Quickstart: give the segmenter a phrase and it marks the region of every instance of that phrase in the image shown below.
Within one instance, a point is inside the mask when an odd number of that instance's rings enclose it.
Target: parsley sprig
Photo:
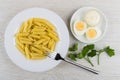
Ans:
[[[102,49],[98,50],[95,49],[95,45],[93,44],[91,44],[84,46],[82,50],[80,51],[82,52],[76,53],[76,52],[78,49],[78,43],[75,43],[71,48],[70,46],[69,51],[73,51],[72,52],[68,54],[68,57],[72,60],[76,61],[76,59],[85,59],[89,64],[90,62],[91,66],[95,66],[94,65],[91,60],[91,58],[97,56],[97,62],[99,66],[100,62],[100,57],[101,53],[105,52],[106,53],[107,53],[109,57],[111,57],[115,55],[114,49],[110,48],[110,46],[108,46]]]
[[[78,43],[75,43],[71,48],[70,46],[69,51],[74,51],[78,50]]]

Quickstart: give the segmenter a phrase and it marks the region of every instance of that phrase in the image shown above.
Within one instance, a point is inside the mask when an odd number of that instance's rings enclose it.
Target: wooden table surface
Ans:
[[[120,36],[120,0],[0,0],[0,80],[120,80]],[[73,66],[69,64],[67,64],[63,62],[61,63],[56,67],[46,72],[40,73],[34,73],[26,71],[23,70],[16,66],[9,58],[6,53],[4,46],[4,36],[5,30],[9,22],[16,14],[25,9],[35,7],[40,7],[49,9],[57,13],[65,22],[67,24],[70,36],[70,45],[71,45],[76,42],[78,42],[73,36],[70,31],[69,28],[70,19],[73,13],[78,9],[85,6],[90,6],[98,8],[103,11],[106,15],[108,20],[108,28],[106,34],[103,39],[98,42],[95,43],[97,47],[101,48],[107,45],[108,45],[112,46],[115,50],[116,55],[114,57],[110,58],[105,54],[102,54],[101,57],[101,63],[98,67],[98,65],[96,65],[92,68],[99,70],[101,72],[99,75],[95,75],[90,73],[86,71]],[[82,60],[81,59],[78,63],[91,67],[86,61]],[[86,44],[79,42],[80,47],[83,48],[81,47]],[[95,65],[96,63],[96,59],[94,57],[93,61]]]

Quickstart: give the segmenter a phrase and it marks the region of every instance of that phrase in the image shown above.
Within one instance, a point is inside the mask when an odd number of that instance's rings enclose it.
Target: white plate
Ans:
[[[68,30],[63,20],[55,13],[46,9],[40,8],[31,8],[26,10],[25,10],[16,15],[11,21],[7,27],[5,34],[5,46],[7,53],[10,58],[16,65],[25,70],[33,72],[41,72],[46,71],[53,68],[54,67],[60,63],[60,61],[56,61],[49,58],[47,58],[43,60],[27,60],[18,50],[15,46],[15,38],[14,36],[17,31],[21,25],[23,21],[25,21],[29,19],[30,18],[34,17],[38,17],[43,18],[49,20],[52,24],[56,26],[57,31],[59,35],[60,40],[56,47],[55,51],[60,53],[62,57],[65,57],[66,56],[69,45],[69,37]]]
[[[107,21],[106,17],[103,12],[102,13],[99,9],[92,7],[83,7],[79,9],[78,9],[73,15],[71,19],[70,24],[71,31],[75,38],[82,42],[87,43],[93,43],[98,41],[102,39],[105,34],[107,27]],[[101,29],[102,33],[100,37],[94,40],[89,40],[84,36],[78,36],[80,37],[76,36],[76,35],[73,30],[73,26],[75,21],[78,20],[83,20],[83,17],[86,12],[90,10],[95,10],[99,12],[101,17],[101,21],[100,22],[97,26],[98,27]]]

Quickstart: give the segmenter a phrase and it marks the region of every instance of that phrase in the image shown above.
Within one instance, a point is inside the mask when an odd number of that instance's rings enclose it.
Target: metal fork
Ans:
[[[90,72],[94,73],[95,74],[99,74],[99,71],[93,69],[80,64],[77,64],[67,60],[62,57],[61,56],[59,53],[55,52],[51,53],[48,55],[48,57],[53,59],[56,60],[62,60],[73,65],[81,68]]]

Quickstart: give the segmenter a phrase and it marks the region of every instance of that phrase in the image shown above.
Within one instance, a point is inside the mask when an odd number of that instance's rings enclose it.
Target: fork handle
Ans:
[[[99,74],[99,71],[93,69],[80,64],[77,64],[64,59],[61,59],[64,61],[73,65],[81,68],[90,72],[94,73],[95,74]]]

